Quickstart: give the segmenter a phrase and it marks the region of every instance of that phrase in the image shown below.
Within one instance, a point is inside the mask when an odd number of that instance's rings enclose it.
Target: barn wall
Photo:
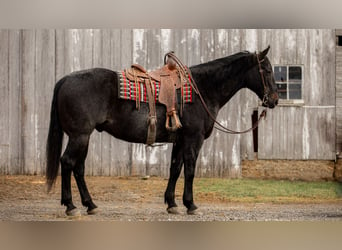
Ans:
[[[304,104],[299,106],[294,105],[278,107],[270,112],[265,122],[260,125],[259,132],[259,148],[258,159],[278,159],[311,160],[321,159],[324,160],[334,160],[336,156],[335,143],[335,123],[336,119],[335,108],[335,30],[278,30],[276,31],[271,31],[272,35],[271,52],[270,57],[272,64],[298,64],[304,66],[303,98]]]
[[[336,149],[339,154],[339,157],[342,157],[342,153],[341,155],[342,149],[342,45],[338,45],[337,47],[336,45]],[[338,29],[340,30],[336,30],[336,36],[342,36],[342,29]]]
[[[334,147],[331,142],[334,138],[334,79],[335,73],[334,60],[334,30],[250,30],[232,29],[228,30],[198,29],[113,29],[90,29],[78,30],[49,29],[45,30],[0,30],[0,174],[45,174],[45,148],[49,119],[50,104],[55,82],[64,75],[76,70],[94,67],[102,67],[117,69],[128,67],[133,63],[139,63],[150,70],[162,64],[163,55],[172,49],[187,66],[197,64],[244,50],[254,51],[263,49],[270,43],[271,49],[269,56],[273,64],[286,63],[304,64],[305,68],[304,98],[305,103],[304,107],[281,107],[268,112],[268,117],[259,130],[259,157],[266,159],[288,158],[293,159],[332,159]],[[170,144],[151,148],[143,145],[127,143],[111,137],[105,133],[94,132],[91,137],[86,165],[86,175],[151,175],[168,176],[171,148]],[[236,177],[241,175],[241,159],[254,159],[252,134],[240,135],[226,135],[214,130],[212,136],[205,142],[197,162],[197,176],[223,176]],[[220,111],[219,120],[232,129],[241,130],[251,126],[251,116],[254,109],[258,107],[258,98],[248,90],[242,90]],[[294,127],[300,127],[292,133]]]

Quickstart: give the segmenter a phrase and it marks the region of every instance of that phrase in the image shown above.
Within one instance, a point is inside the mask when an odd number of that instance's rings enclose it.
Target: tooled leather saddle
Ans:
[[[184,102],[192,102],[192,92],[191,81],[186,71],[180,69],[177,63],[173,58],[175,58],[173,52],[168,52],[164,58],[164,66],[155,70],[148,72],[140,65],[134,64],[128,69],[118,72],[120,79],[119,97],[125,99],[136,100],[136,109],[140,109],[140,102],[148,102],[149,106],[148,131],[146,144],[151,145],[155,142],[156,132],[156,121],[157,123],[155,103],[158,102],[166,106],[166,121],[165,126],[168,131],[173,132],[182,127],[178,114],[177,90],[181,90],[180,107],[180,113],[182,113]]]

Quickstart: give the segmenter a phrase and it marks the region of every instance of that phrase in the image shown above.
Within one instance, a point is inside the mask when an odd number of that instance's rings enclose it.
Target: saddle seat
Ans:
[[[154,100],[155,100],[153,88],[151,81],[155,81],[160,82],[159,99],[159,103],[166,105],[166,121],[165,126],[167,130],[173,132],[182,127],[180,120],[177,113],[177,107],[176,90],[180,88],[184,77],[179,71],[174,60],[169,57],[166,62],[166,64],[162,67],[153,71],[147,72],[144,67],[138,64],[132,64],[131,68],[125,70],[126,77],[131,81],[133,81],[136,83],[140,82],[144,82],[146,86],[149,102],[150,113],[150,117],[155,117],[155,105]]]

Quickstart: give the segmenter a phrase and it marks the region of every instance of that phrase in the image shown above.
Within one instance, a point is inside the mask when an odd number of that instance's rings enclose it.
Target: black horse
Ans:
[[[71,186],[71,174],[73,173],[80,193],[83,206],[87,207],[88,214],[94,213],[97,207],[93,202],[87,188],[84,177],[85,161],[87,154],[90,135],[95,129],[100,132],[104,131],[119,139],[135,143],[145,143],[148,129],[147,120],[149,109],[148,104],[142,103],[139,110],[136,109],[136,103],[118,98],[118,76],[116,72],[107,69],[95,68],[88,70],[75,72],[62,78],[55,86],[51,109],[51,115],[49,131],[47,142],[47,165],[46,174],[48,190],[50,190],[55,181],[58,174],[59,162],[61,162],[61,175],[62,181],[61,204],[66,206],[66,215],[73,215],[77,210],[72,201]],[[173,144],[172,155],[169,179],[165,194],[165,202],[168,206],[167,211],[171,213],[177,213],[175,198],[175,186],[184,163],[184,174],[185,180],[183,198],[183,203],[186,207],[189,214],[193,213],[197,208],[193,199],[193,182],[197,157],[204,140],[209,137],[214,127],[214,120],[209,116],[208,111],[216,118],[219,111],[231,98],[238,91],[244,87],[254,91],[263,102],[263,106],[273,108],[277,105],[278,99],[277,89],[274,79],[272,67],[269,60],[266,56],[270,47],[259,53],[241,52],[233,55],[190,67],[190,72],[207,107],[207,111],[198,94],[194,94],[192,103],[184,105],[183,115],[180,117],[183,127],[177,130],[176,140]],[[165,117],[166,109],[164,105],[156,104],[157,121],[156,142],[168,142],[170,137],[165,127]],[[62,143],[64,131],[69,137],[66,149],[61,158]]]

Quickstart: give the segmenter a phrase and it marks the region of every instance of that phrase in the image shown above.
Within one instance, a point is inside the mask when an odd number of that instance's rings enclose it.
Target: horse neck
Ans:
[[[203,97],[206,103],[209,108],[218,110],[224,106],[239,90],[246,87],[246,85],[243,81],[245,77],[247,72],[251,67],[251,61],[250,57],[245,56],[230,62],[225,62],[225,59],[220,59],[207,63],[192,67],[191,70],[192,74],[195,79],[198,86],[199,91]]]

